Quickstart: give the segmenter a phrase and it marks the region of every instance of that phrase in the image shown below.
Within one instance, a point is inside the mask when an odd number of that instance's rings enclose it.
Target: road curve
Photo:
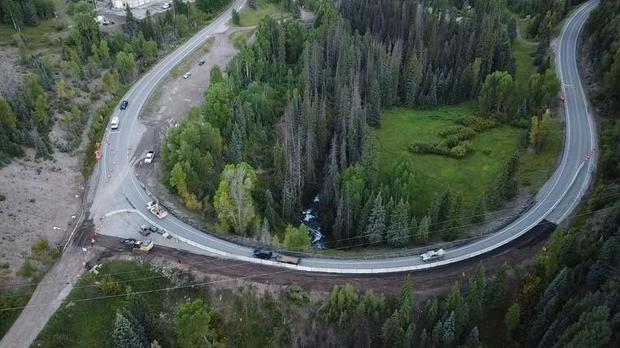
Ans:
[[[138,116],[157,85],[176,64],[206,42],[210,35],[223,30],[230,17],[230,10],[226,11],[212,23],[161,61],[133,86],[123,99],[130,100],[129,108],[124,111],[115,110],[114,116],[121,118],[120,130],[106,134],[103,150],[103,156],[98,169],[99,177],[91,213],[96,218],[114,219],[114,211],[125,209],[135,209],[150,223],[165,229],[181,241],[223,257],[304,271],[334,273],[387,273],[427,269],[458,262],[476,257],[506,245],[529,231],[544,220],[559,224],[573,211],[586,192],[592,180],[596,162],[596,130],[577,68],[577,56],[578,38],[591,10],[597,6],[599,0],[591,0],[574,11],[566,21],[557,40],[556,51],[556,62],[558,74],[562,84],[562,92],[566,100],[564,107],[566,122],[565,142],[561,162],[553,175],[536,196],[536,203],[516,220],[501,230],[469,244],[447,250],[443,260],[424,264],[418,256],[413,256],[366,260],[358,259],[303,258],[299,265],[291,265],[252,258],[252,249],[228,242],[189,226],[173,216],[157,221],[144,207],[152,198],[136,178],[132,165],[136,154],[135,149],[140,139],[134,139],[131,135],[140,134]],[[239,9],[244,5],[245,0],[236,0],[231,7]]]

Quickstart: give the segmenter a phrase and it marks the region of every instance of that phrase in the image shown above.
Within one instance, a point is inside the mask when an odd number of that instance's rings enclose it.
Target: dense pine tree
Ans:
[[[370,244],[375,245],[381,243],[384,239],[384,234],[386,227],[386,213],[385,209],[383,205],[381,194],[378,194],[375,199],[373,203],[372,208],[368,222],[366,226],[366,230],[365,234],[367,239]]]
[[[386,242],[392,246],[402,246],[409,243],[409,229],[408,206],[402,199],[396,206],[395,210],[390,213],[389,224],[386,233]]]

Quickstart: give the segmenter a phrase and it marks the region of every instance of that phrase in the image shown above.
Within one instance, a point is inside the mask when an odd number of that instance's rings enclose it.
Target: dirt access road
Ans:
[[[154,264],[187,270],[195,274],[197,279],[197,285],[233,288],[246,285],[262,285],[278,287],[295,284],[316,292],[330,292],[334,286],[349,283],[362,290],[369,289],[386,294],[393,295],[397,294],[407,276],[411,278],[414,284],[416,298],[422,300],[435,296],[444,295],[458,280],[462,284],[472,275],[479,264],[483,264],[488,276],[492,276],[502,265],[507,264],[513,270],[512,274],[531,264],[554,228],[554,224],[547,227],[534,231],[505,248],[499,250],[481,260],[472,260],[429,271],[410,272],[374,275],[346,275],[300,272],[257,264],[200,255],[179,250],[157,246],[144,258]],[[118,238],[103,236],[98,236],[98,246],[106,249],[115,255],[130,255],[131,253],[122,251]]]

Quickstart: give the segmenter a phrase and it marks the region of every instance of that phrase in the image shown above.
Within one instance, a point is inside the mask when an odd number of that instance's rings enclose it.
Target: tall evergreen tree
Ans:
[[[410,221],[409,224],[409,236],[410,234],[409,240],[412,241],[416,241],[416,239],[418,231],[418,224],[417,217],[413,216]]]
[[[396,206],[395,210],[390,214],[389,225],[386,232],[386,240],[389,245],[394,246],[402,246],[408,244],[409,240],[409,231],[408,206],[405,202],[401,200]]]
[[[416,243],[421,245],[425,244],[428,240],[429,236],[430,224],[430,217],[428,216],[424,216],[420,222],[418,226],[417,231],[415,238]]]
[[[144,348],[144,337],[140,337],[139,333],[126,316],[121,313],[117,311],[115,321],[113,334],[113,338],[114,346],[118,348]]]
[[[381,192],[376,197],[373,204],[371,212],[366,229],[365,234],[367,237],[370,244],[376,245],[380,243],[384,240],[384,234],[386,227],[386,212],[382,202]]]
[[[503,305],[506,299],[507,291],[507,274],[508,268],[506,264],[503,264],[500,268],[496,274],[495,277],[488,287],[485,296],[486,302],[489,307],[493,308],[497,308]]]
[[[405,102],[408,106],[412,107],[416,105],[421,75],[421,68],[416,55],[413,55],[408,62],[406,71],[405,76]]]
[[[486,209],[486,196],[483,194],[477,199],[472,212],[471,222],[474,223],[481,223],[485,221]]]

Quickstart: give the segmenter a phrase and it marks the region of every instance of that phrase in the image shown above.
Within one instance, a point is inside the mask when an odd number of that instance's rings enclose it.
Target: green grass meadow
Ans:
[[[507,161],[518,148],[523,134],[523,130],[506,126],[501,126],[479,133],[472,141],[475,151],[464,159],[456,159],[437,155],[413,154],[406,149],[412,142],[431,142],[439,140],[438,133],[443,129],[456,125],[456,120],[464,116],[473,115],[474,111],[473,104],[467,103],[458,105],[446,106],[431,110],[421,110],[398,108],[385,111],[383,115],[382,128],[376,131],[379,144],[379,163],[382,180],[388,180],[391,168],[397,161],[409,161],[416,172],[416,201],[412,202],[415,213],[420,216],[425,214],[434,196],[447,190],[462,194],[466,206],[470,206],[482,194],[488,189]]]
[[[254,10],[246,6],[239,12],[240,18],[240,26],[245,27],[258,25],[262,18],[269,16],[276,17],[280,15],[288,16],[277,4],[270,2],[266,0],[257,0],[257,8],[258,9]]]

